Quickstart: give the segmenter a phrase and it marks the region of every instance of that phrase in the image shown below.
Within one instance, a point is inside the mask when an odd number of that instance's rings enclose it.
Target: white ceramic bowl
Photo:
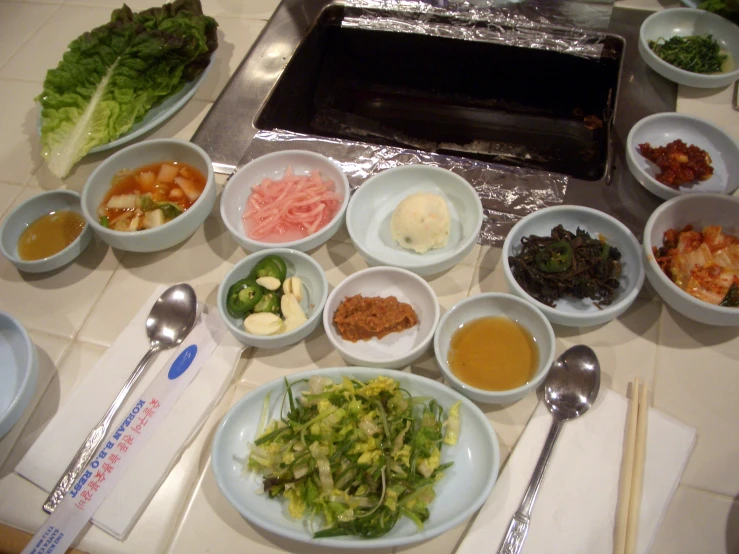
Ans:
[[[645,260],[647,278],[664,302],[676,311],[693,320],[710,325],[729,326],[739,325],[739,308],[716,306],[695,298],[675,285],[660,268],[653,255],[653,247],[662,247],[664,232],[670,229],[680,230],[687,225],[692,225],[696,231],[710,225],[720,225],[725,233],[739,236],[739,198],[715,194],[697,194],[678,197],[664,203],[654,211],[646,223],[643,240],[643,252]]]
[[[258,252],[250,255],[235,264],[220,284],[217,295],[217,304],[220,315],[235,338],[245,345],[269,349],[286,347],[302,340],[310,334],[321,322],[321,316],[328,294],[328,283],[324,272],[320,265],[309,256],[299,251],[288,249],[275,248]],[[300,304],[308,319],[303,325],[289,332],[270,336],[258,336],[244,331],[243,319],[231,317],[226,308],[226,301],[229,288],[238,281],[248,276],[252,269],[260,260],[269,255],[277,255],[287,263],[287,277],[297,276],[301,279],[303,287],[303,297]]]
[[[585,207],[564,205],[542,209],[524,217],[514,226],[504,242],[502,256],[504,275],[511,292],[529,301],[545,314],[551,323],[565,326],[578,327],[593,326],[603,324],[619,316],[632,304],[641,288],[645,277],[640,245],[627,227],[614,218],[600,211]],[[508,260],[509,256],[514,256],[521,252],[521,238],[532,235],[551,236],[551,230],[559,224],[563,225],[565,229],[574,233],[578,227],[586,231],[593,237],[603,237],[609,245],[618,249],[622,255],[621,260],[622,271],[619,288],[611,305],[598,308],[591,299],[560,298],[553,309],[530,296],[518,283],[512,274]]]
[[[434,349],[437,362],[446,381],[455,389],[474,401],[492,404],[506,404],[514,402],[535,391],[544,380],[554,359],[555,345],[555,336],[551,325],[545,316],[531,303],[518,297],[504,293],[482,293],[467,298],[454,305],[441,319],[434,335]],[[452,336],[458,328],[469,322],[484,317],[505,317],[516,322],[529,331],[538,349],[538,365],[533,378],[527,383],[514,389],[499,391],[490,391],[474,387],[459,379],[452,371],[447,361]],[[495,366],[494,358],[490,363],[491,371]]]
[[[35,346],[23,326],[10,314],[0,311],[0,439],[4,436],[17,422],[28,405],[35,389],[38,372],[38,360]]]
[[[379,369],[344,367],[301,372],[287,377],[291,383],[317,375],[329,377],[337,383],[344,375],[366,381],[381,375],[398,380],[402,388],[413,395],[434,398],[446,411],[459,400],[461,425],[457,445],[443,445],[440,463],[454,462],[444,473],[444,478],[434,484],[435,498],[429,506],[430,514],[421,531],[408,518],[401,518],[389,533],[379,538],[365,539],[354,537],[312,538],[311,530],[305,521],[291,518],[283,501],[258,492],[263,485],[257,475],[244,472],[244,464],[257,431],[267,398],[268,406],[267,419],[279,417],[286,385],[282,379],[277,379],[247,394],[232,407],[221,423],[215,435],[212,450],[212,465],[217,484],[225,497],[249,522],[282,537],[321,548],[334,548],[336,553],[351,550],[387,549],[417,543],[439,535],[469,519],[488,497],[497,478],[500,460],[498,440],[485,415],[473,403],[445,385],[410,373]],[[306,551],[299,546],[282,546],[295,552]],[[298,384],[296,390],[302,390],[305,385]]]
[[[254,252],[270,248],[290,248],[304,252],[311,250],[323,244],[337,232],[343,223],[350,194],[350,188],[347,178],[339,166],[327,157],[309,151],[297,150],[288,150],[267,154],[251,161],[235,173],[228,181],[221,197],[220,209],[222,218],[227,228],[240,246],[249,252]],[[307,175],[316,170],[320,172],[322,179],[334,181],[335,193],[343,197],[342,203],[332,220],[316,232],[302,239],[280,243],[259,241],[249,238],[244,231],[242,217],[243,212],[253,187],[268,178],[275,180],[282,178],[289,166],[295,175]]]
[[[364,366],[397,369],[410,364],[423,354],[430,344],[440,315],[440,309],[436,295],[427,282],[412,272],[400,268],[386,267],[377,267],[363,270],[353,274],[342,281],[329,295],[323,315],[323,325],[330,342],[346,361],[351,364]],[[334,313],[344,299],[361,293],[365,297],[385,297],[394,296],[400,301],[410,304],[418,316],[419,322],[414,328],[387,335],[381,339],[373,338],[367,341],[350,342],[343,339],[333,323]]]
[[[93,172],[88,179],[82,191],[82,208],[89,225],[108,245],[121,250],[136,252],[151,252],[160,251],[174,246],[184,241],[192,235],[205,220],[214,206],[216,197],[216,187],[211,160],[205,151],[195,144],[177,139],[153,139],[136,143],[120,150],[103,161]],[[142,166],[165,161],[176,161],[186,163],[198,169],[206,178],[206,183],[203,193],[191,207],[175,219],[157,228],[131,232],[116,231],[103,226],[99,222],[96,210],[106,194],[110,189],[116,173],[124,169],[132,170]]]
[[[388,169],[370,178],[355,191],[347,209],[347,229],[357,250],[369,264],[374,266],[385,265],[403,268],[421,275],[428,275],[445,271],[460,262],[474,248],[483,220],[482,203],[474,188],[465,180],[451,171],[433,166],[416,164]],[[451,219],[449,240],[445,247],[428,251],[422,254],[403,248],[393,239],[390,225],[392,214],[400,202],[408,195],[419,192],[436,193],[446,200]]]
[[[714,88],[728,86],[739,78],[739,28],[728,20],[716,14],[704,10],[678,7],[658,11],[646,18],[640,29],[638,47],[643,60],[655,71],[667,79],[682,85],[701,88]],[[722,49],[728,52],[733,60],[734,68],[728,72],[716,74],[700,74],[681,69],[666,62],[657,56],[648,46],[648,41],[661,38],[668,39],[674,36],[690,36],[711,34],[713,39],[717,41]]]
[[[641,185],[657,196],[665,200],[684,194],[711,192],[731,194],[739,187],[739,144],[722,129],[706,120],[696,117],[670,112],[665,112],[645,117],[634,125],[627,136],[626,147],[627,164],[632,174]],[[659,172],[659,168],[639,153],[639,145],[648,142],[653,147],[664,146],[677,139],[705,150],[711,156],[714,173],[709,179],[675,189],[659,182],[655,177]]]
[[[91,227],[87,224],[79,236],[63,250],[54,255],[38,260],[24,260],[19,257],[17,249],[18,242],[23,231],[32,223],[43,216],[55,211],[68,210],[83,214],[80,203],[80,196],[76,192],[64,190],[58,190],[39,194],[23,202],[8,215],[0,227],[0,249],[5,257],[19,269],[26,272],[35,273],[51,271],[59,268],[69,263],[73,260],[87,248],[93,235]]]

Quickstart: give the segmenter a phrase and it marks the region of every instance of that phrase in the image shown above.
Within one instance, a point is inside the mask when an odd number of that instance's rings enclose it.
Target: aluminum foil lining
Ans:
[[[592,1],[562,0],[532,0],[518,1],[484,0],[475,1],[429,0],[425,3],[405,0],[346,0],[347,11],[341,26],[376,30],[423,34],[459,39],[483,41],[522,47],[549,50],[590,57],[609,55],[603,50],[604,31],[608,26],[613,5],[612,0]]]
[[[319,153],[330,158],[340,166],[345,173],[352,189],[356,189],[370,177],[386,169],[412,164],[427,164],[450,170],[467,180],[477,191],[481,199],[485,216],[478,240],[479,244],[500,246],[513,225],[525,215],[546,207],[563,203],[568,182],[567,176],[522,168],[509,167],[457,157],[387,146],[380,146],[340,139],[325,138],[278,130],[274,131],[258,131],[239,164],[239,168],[257,157],[276,151],[299,149]]]

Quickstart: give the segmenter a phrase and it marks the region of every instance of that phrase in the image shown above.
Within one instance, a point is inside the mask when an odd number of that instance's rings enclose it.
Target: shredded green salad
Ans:
[[[350,535],[365,538],[377,538],[389,532],[401,516],[409,517],[420,529],[429,516],[429,506],[435,497],[434,485],[452,463],[441,464],[441,446],[456,444],[460,426],[460,401],[450,407],[446,418],[443,409],[433,398],[414,396],[402,388],[397,380],[382,376],[363,382],[345,375],[339,384],[327,377],[315,376],[286,384],[282,413],[289,408],[285,416],[264,425],[269,404],[269,396],[265,400],[260,433],[251,447],[246,466],[262,475],[264,492],[271,497],[284,497],[288,502],[288,512],[296,519],[307,518],[316,538]],[[300,383],[308,383],[301,395],[292,390]]]

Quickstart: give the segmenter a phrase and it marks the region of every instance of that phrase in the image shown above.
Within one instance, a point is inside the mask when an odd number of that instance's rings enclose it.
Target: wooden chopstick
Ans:
[[[638,527],[643,484],[644,467],[646,454],[646,444],[648,408],[647,386],[638,379],[633,382],[626,429],[616,516],[614,540],[614,554],[634,554],[638,535]]]

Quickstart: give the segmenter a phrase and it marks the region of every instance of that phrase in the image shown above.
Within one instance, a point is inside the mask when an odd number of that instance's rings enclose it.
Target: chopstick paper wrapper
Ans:
[[[243,346],[228,334],[223,338],[225,331],[216,310],[210,309],[210,313],[203,311],[191,335],[200,327],[207,327],[217,346],[191,384],[181,395],[166,418],[162,420],[154,435],[95,513],[92,522],[119,540],[125,538],[184,450],[196,435],[229,385]],[[166,287],[159,287],[72,393],[15,469],[17,473],[48,492],[52,489],[92,427],[97,423],[149,346],[145,331],[145,322],[151,307]],[[180,349],[160,353],[139,380],[111,426],[112,430],[118,429],[146,389],[170,362]]]
[[[527,538],[522,550],[523,554],[581,554],[610,553],[613,549],[614,526],[627,408],[627,400],[611,390],[602,390],[599,398],[588,413],[564,426],[544,477],[533,512]],[[639,532],[636,552],[642,554],[648,552],[671,499],[677,487],[695,441],[695,430],[654,409],[650,409]],[[551,416],[541,402],[534,413],[506,464],[490,496],[480,511],[455,554],[476,554],[496,549],[505,535],[508,524],[519,503],[542,448],[551,422]]]

